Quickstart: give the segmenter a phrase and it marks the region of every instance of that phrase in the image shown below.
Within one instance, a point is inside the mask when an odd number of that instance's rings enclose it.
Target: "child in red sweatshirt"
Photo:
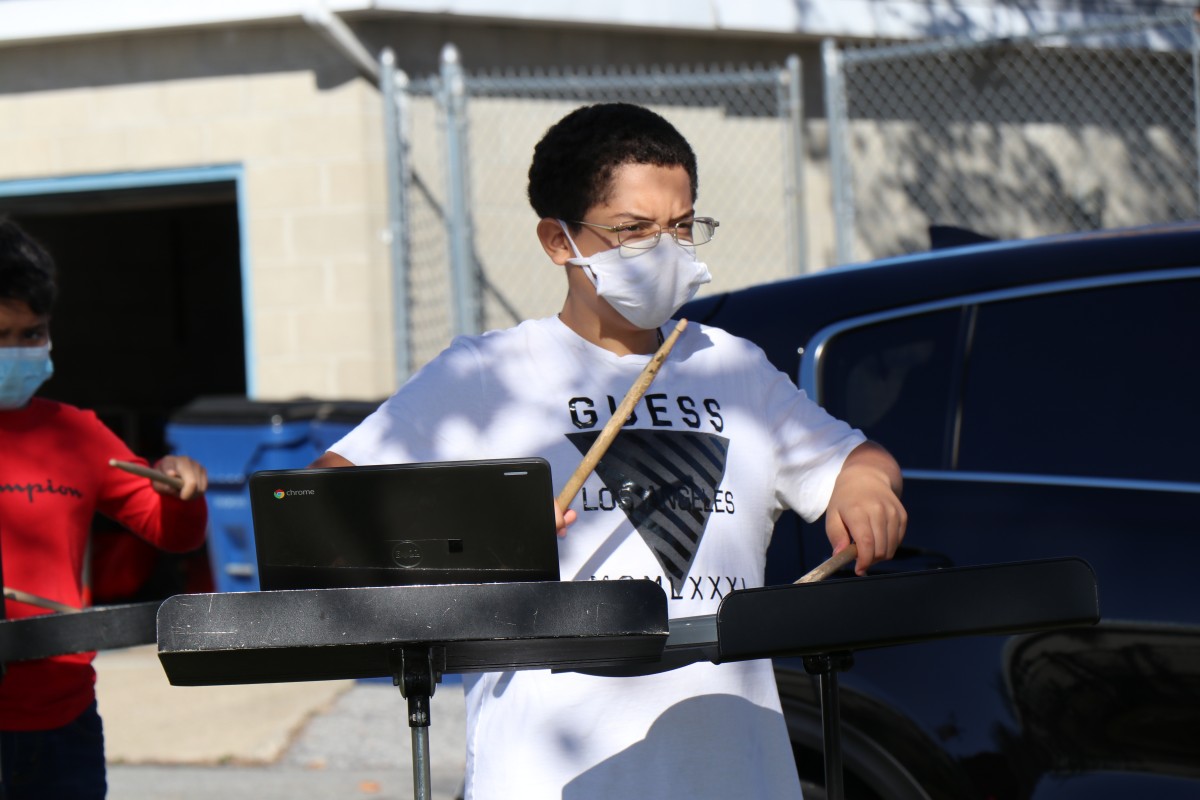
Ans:
[[[54,264],[48,253],[11,220],[0,219],[0,558],[4,587],[79,609],[88,604],[83,576],[91,525],[95,512],[109,517],[159,548],[182,553],[201,546],[208,517],[204,497],[208,477],[203,466],[184,456],[165,456],[156,467],[183,480],[181,490],[109,467],[110,458],[144,463],[93,412],[32,396],[53,371],[50,353],[49,319],[57,289]],[[6,664],[0,684],[0,766],[5,799],[104,798],[106,787],[102,726],[96,706],[93,652]],[[6,619],[48,613],[44,607],[6,599]]]

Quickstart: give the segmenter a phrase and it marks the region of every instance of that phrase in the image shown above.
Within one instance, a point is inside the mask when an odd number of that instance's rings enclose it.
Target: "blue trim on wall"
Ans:
[[[0,196],[6,198],[94,191],[106,191],[176,185],[233,181],[235,185],[239,231],[243,307],[244,351],[247,397],[257,397],[256,366],[252,345],[253,341],[250,254],[247,225],[244,168],[239,163],[174,169],[82,175],[0,181]]]
[[[249,238],[248,232],[246,187],[243,170],[239,166],[236,185],[240,254],[242,267],[240,272],[242,296],[243,336],[246,391],[247,397],[253,399],[257,398],[257,369],[253,344],[255,340],[252,309],[252,291]]]
[[[160,170],[94,174],[14,180],[0,182],[0,197],[13,197],[89,191],[98,191],[226,181],[241,181],[243,168],[238,164]]]

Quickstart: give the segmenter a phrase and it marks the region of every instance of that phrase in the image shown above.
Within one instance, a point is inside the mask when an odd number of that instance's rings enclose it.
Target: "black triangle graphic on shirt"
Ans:
[[[705,531],[717,488],[723,479],[727,463],[728,439],[714,434],[697,432],[632,429],[619,432],[597,465],[595,471],[652,552],[669,578],[676,593],[680,592]],[[567,437],[584,455],[598,436],[599,432],[567,433]]]

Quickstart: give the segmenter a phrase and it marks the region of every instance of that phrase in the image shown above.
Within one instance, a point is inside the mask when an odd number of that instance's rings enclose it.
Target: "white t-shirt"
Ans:
[[[842,462],[866,438],[810,401],[755,345],[717,329],[692,324],[686,329],[632,415],[571,505],[579,516],[559,545],[562,580],[649,578],[663,585],[671,617],[713,614],[729,590],[762,586],[766,551],[776,518],[786,505],[811,521],[823,513]],[[769,660],[718,665],[704,663],[641,678],[611,678],[533,670],[467,676],[467,800],[515,797],[575,800],[626,797],[800,797],[800,790]],[[358,465],[539,456],[548,460],[558,492],[651,357],[647,355],[619,356],[585,341],[553,316],[473,337],[460,337],[331,450]]]

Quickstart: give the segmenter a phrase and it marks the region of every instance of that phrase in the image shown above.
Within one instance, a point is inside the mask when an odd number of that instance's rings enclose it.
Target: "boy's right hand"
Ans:
[[[567,531],[567,527],[575,522],[577,518],[577,513],[572,509],[568,508],[565,512],[561,509],[557,501],[554,503],[557,534],[560,538],[565,537]]]

